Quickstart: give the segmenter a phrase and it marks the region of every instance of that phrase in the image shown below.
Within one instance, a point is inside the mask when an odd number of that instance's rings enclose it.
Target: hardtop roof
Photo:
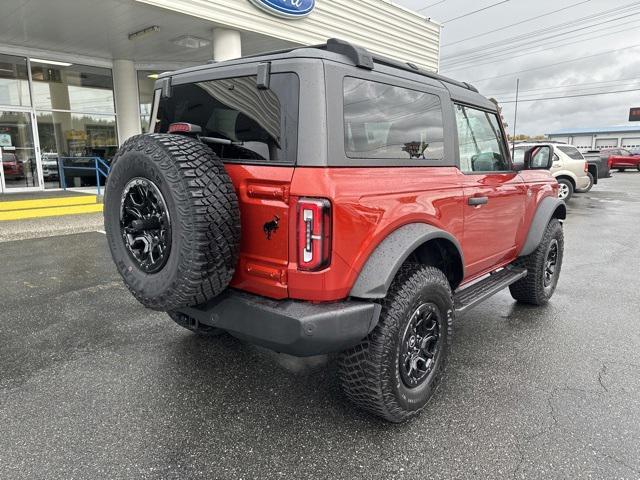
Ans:
[[[479,105],[487,109],[495,110],[496,106],[485,97],[478,93],[478,89],[467,83],[458,81],[420,68],[409,62],[405,63],[375,54],[370,53],[366,49],[338,39],[329,39],[326,44],[307,46],[258,54],[220,62],[211,61],[209,63],[165,73],[159,76],[158,83],[163,82],[167,78],[185,75],[192,73],[238,65],[298,58],[311,58],[337,62],[368,70],[376,71],[376,65],[394,70],[398,76],[405,76],[415,81],[422,81],[426,78],[440,83],[443,87],[448,89],[452,97],[464,102]]]

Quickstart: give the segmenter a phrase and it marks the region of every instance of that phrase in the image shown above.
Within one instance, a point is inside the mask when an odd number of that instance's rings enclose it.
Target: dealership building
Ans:
[[[0,172],[0,193],[32,191],[61,188],[59,164],[67,166],[95,157],[108,161],[125,138],[145,131],[148,124],[154,83],[159,73],[212,61],[221,61],[269,51],[323,43],[329,38],[342,38],[380,54],[436,71],[439,63],[440,25],[417,13],[385,0],[3,0],[0,21],[0,150],[3,168]]]
[[[547,137],[551,140],[568,143],[577,147],[580,151],[597,150],[601,150],[607,148],[613,148],[640,149],[640,125],[632,125],[630,126],[619,126],[595,128],[587,128],[567,129],[548,134]]]

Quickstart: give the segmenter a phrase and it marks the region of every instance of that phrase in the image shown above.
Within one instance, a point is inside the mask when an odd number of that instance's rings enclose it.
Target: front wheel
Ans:
[[[573,196],[574,190],[573,184],[568,180],[563,178],[557,180],[559,186],[559,190],[558,197],[562,200],[567,201]]]
[[[637,166],[637,170],[640,172],[640,162]]]
[[[617,168],[618,172],[625,172],[626,169],[624,168],[618,168],[618,170]]]
[[[359,407],[396,424],[408,420],[422,411],[435,391],[444,373],[448,354],[452,330],[453,305],[451,288],[444,274],[436,268],[414,264],[410,264],[402,267],[383,302],[383,306],[378,326],[360,343],[340,355],[338,373],[341,386],[347,397]]]
[[[526,277],[516,282],[509,287],[512,297],[519,302],[534,305],[543,305],[547,303],[555,292],[562,266],[564,246],[564,238],[562,224],[555,218],[550,221],[545,230],[542,241],[534,252],[517,260],[516,265],[526,268],[528,272]]]

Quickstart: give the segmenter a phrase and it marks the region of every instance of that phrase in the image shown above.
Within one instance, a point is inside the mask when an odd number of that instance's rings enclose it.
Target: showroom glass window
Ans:
[[[118,147],[112,74],[110,69],[73,64],[63,64],[39,63],[32,60],[31,67],[33,86],[33,101],[36,112],[45,186],[50,189],[61,186],[57,173],[57,166],[62,158],[66,166],[86,166],[90,164],[90,157],[99,157],[107,161],[111,159]],[[70,186],[84,186],[95,185],[95,173],[69,170],[66,174],[66,183]]]
[[[0,105],[9,106],[31,106],[28,77],[27,62],[26,58],[8,55],[0,54]]]
[[[344,78],[344,122],[345,148],[347,157],[361,159],[419,159],[441,161],[444,156],[444,134],[441,102],[438,96],[420,91],[349,77]]]

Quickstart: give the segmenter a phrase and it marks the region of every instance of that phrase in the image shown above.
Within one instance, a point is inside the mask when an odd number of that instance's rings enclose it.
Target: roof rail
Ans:
[[[374,69],[374,60],[370,53],[364,48],[352,44],[343,40],[333,38],[327,39],[326,50],[332,52],[345,55],[351,59],[357,67],[364,68],[370,70]]]

